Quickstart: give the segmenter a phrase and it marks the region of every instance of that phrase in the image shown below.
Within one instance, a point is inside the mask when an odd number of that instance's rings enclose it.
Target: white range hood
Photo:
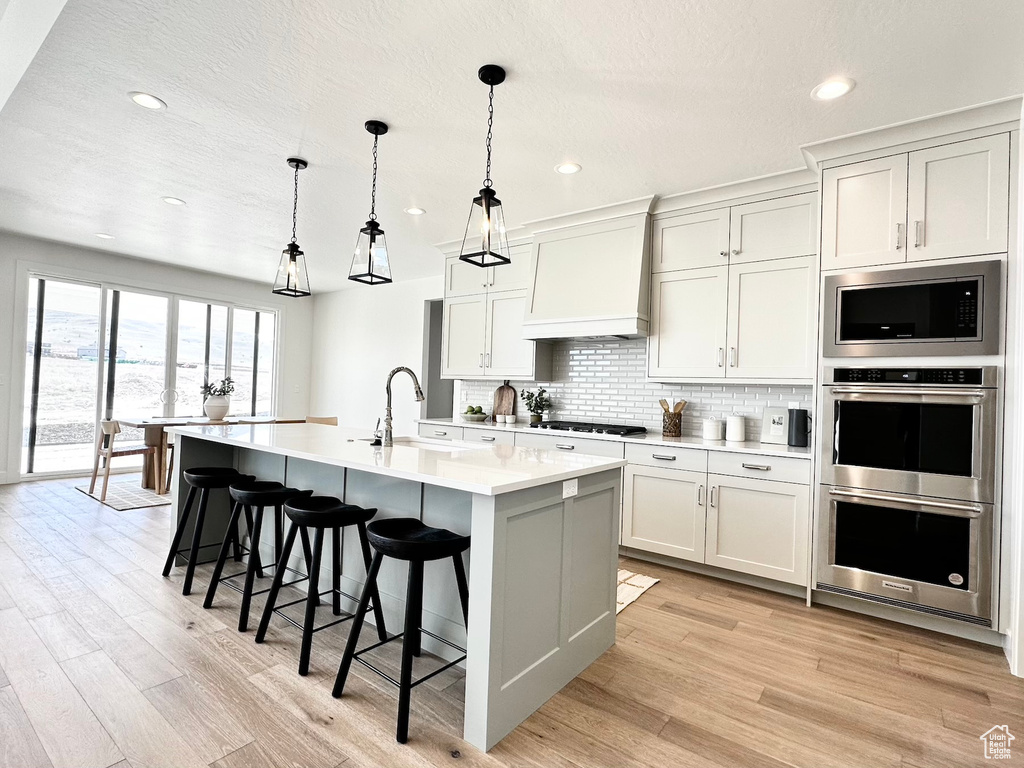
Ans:
[[[647,336],[649,324],[649,210],[655,198],[646,197],[615,205],[529,223],[525,226],[533,233],[531,260],[531,279],[523,325],[523,338],[535,340],[581,338],[638,338]]]

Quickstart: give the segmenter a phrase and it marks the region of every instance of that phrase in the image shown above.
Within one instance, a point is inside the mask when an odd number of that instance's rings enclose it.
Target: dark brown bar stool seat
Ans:
[[[358,532],[365,567],[369,572],[371,559],[366,523],[374,517],[377,511],[347,504],[335,497],[321,496],[306,496],[287,500],[284,505],[284,511],[290,522],[256,637],[256,643],[263,643],[272,617],[275,613],[302,631],[299,666],[299,674],[305,676],[308,672],[313,633],[354,618],[354,614],[343,614],[341,608],[341,596],[358,603],[360,599],[341,591],[342,529],[354,526]],[[283,582],[283,576],[298,532],[307,537],[309,528],[314,530],[311,560],[307,566],[309,578],[307,596],[278,606],[277,601]],[[319,574],[322,561],[325,533],[331,530],[333,557],[331,590],[319,592]],[[331,594],[333,614],[342,618],[314,628],[315,610],[321,596]],[[375,585],[371,596],[378,635],[382,641],[387,638],[384,616]],[[283,609],[304,601],[306,605],[304,620],[301,625],[283,613]]]
[[[415,518],[392,518],[371,522],[366,530],[375,552],[332,692],[335,698],[342,695],[352,661],[357,661],[399,687],[399,701],[396,740],[401,743],[407,742],[411,689],[466,659],[466,650],[422,628],[423,567],[424,562],[452,558],[464,619],[468,630],[468,587],[462,555],[470,546],[470,538],[445,529],[431,528]],[[377,588],[376,582],[384,556],[409,561],[409,571],[404,632],[357,651],[358,638],[371,596],[376,600]],[[412,681],[412,659],[420,653],[422,633],[461,652],[462,656],[416,681]],[[395,680],[363,659],[361,655],[399,638],[403,638],[400,680]]]
[[[200,467],[184,470],[183,476],[189,487],[183,514],[177,525],[162,574],[165,578],[169,575],[176,556],[188,552],[185,577],[182,592],[183,596],[190,594],[199,551],[202,547],[201,543],[207,509],[211,490],[229,488],[233,483],[254,478],[242,474],[232,467]],[[199,504],[190,549],[180,549],[180,543],[191,515],[192,508],[197,492],[199,493]],[[231,542],[235,549],[235,560],[241,560],[242,549],[235,532]]]

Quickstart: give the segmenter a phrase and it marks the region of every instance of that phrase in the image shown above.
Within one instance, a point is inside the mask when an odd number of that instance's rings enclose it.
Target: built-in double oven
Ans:
[[[825,369],[823,408],[821,499],[819,518],[817,588],[990,626],[993,618],[993,539],[996,493],[996,449],[998,432],[996,367],[930,368],[835,368]]]

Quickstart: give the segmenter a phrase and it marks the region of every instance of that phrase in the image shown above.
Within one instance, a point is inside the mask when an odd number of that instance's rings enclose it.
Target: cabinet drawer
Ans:
[[[771,457],[752,454],[731,453],[714,451],[709,453],[708,466],[709,473],[795,483],[809,485],[811,463],[809,459]]]
[[[486,444],[503,445],[514,445],[514,433],[505,431],[498,429],[462,428],[462,440],[469,442],[477,442]]]
[[[626,443],[625,448],[625,458],[629,463],[669,469],[686,470],[706,473],[708,465],[708,454],[707,450],[653,445],[642,445]]]
[[[419,436],[423,437],[436,439],[459,440],[463,439],[463,429],[460,427],[454,427],[446,425],[420,424],[418,431]]]
[[[559,435],[524,433],[515,433],[515,445],[523,447],[529,447],[622,459],[624,455],[623,444],[619,442],[571,437],[564,437]]]

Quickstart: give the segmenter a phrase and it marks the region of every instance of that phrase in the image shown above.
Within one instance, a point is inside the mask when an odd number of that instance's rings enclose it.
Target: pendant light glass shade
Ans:
[[[496,195],[491,178],[491,147],[492,135],[494,86],[504,82],[506,74],[502,67],[495,65],[486,65],[478,71],[478,78],[489,87],[488,122],[486,141],[486,171],[483,187],[473,200],[459,260],[484,268],[511,264],[501,201]]]
[[[363,228],[359,232],[348,279],[370,285],[374,285],[392,282],[392,278],[388,256],[385,234],[383,230],[375,220],[368,220]]]
[[[288,244],[282,253],[281,259],[273,290],[274,294],[291,297],[303,297],[311,295],[305,258],[303,252],[295,242]]]
[[[298,172],[308,167],[308,163],[304,159],[293,157],[288,159],[288,165],[294,169],[294,188],[293,203],[292,236],[290,241],[282,252],[281,259],[272,292],[278,295],[297,298],[311,295],[304,253],[296,241],[298,187]]]
[[[364,125],[365,129],[374,136],[373,151],[373,171],[371,193],[371,210],[365,226],[359,230],[348,279],[370,285],[391,283],[392,279],[385,233],[376,219],[375,206],[377,175],[378,139],[388,132],[388,126],[379,120],[369,120]]]

